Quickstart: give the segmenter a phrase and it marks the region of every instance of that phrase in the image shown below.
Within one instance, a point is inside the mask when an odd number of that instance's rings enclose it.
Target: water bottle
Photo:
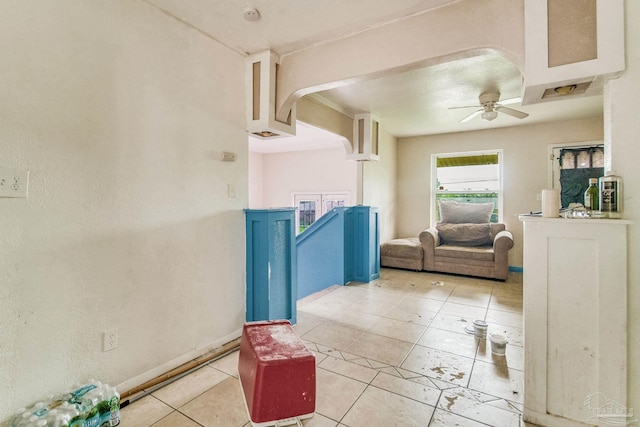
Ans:
[[[36,415],[32,415],[27,421],[20,424],[20,427],[43,427],[47,426],[47,421],[46,419],[42,419]]]
[[[51,422],[52,427],[67,427],[69,424],[70,418],[65,415],[61,414],[57,416],[56,416],[52,423]]]
[[[9,425],[9,427],[19,427],[25,424],[28,419],[31,415],[31,412],[27,411],[26,408],[22,408],[17,411],[18,412],[13,418]]]
[[[115,387],[110,387],[107,395],[109,399],[109,426],[112,427],[118,426],[120,423],[120,416],[119,412],[120,406],[120,395]],[[101,420],[102,426],[106,421],[106,417]]]
[[[119,409],[120,405],[120,396],[115,387],[111,387],[98,381],[92,380],[84,385],[75,387],[57,395],[51,395],[44,401],[39,402],[28,408],[19,409],[9,423],[8,427],[113,427],[120,425]]]

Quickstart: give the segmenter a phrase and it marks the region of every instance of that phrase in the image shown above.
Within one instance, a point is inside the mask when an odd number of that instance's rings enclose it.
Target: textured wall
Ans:
[[[640,202],[640,190],[640,148],[638,144],[638,135],[640,128],[637,113],[640,108],[640,97],[638,91],[640,87],[640,27],[636,24],[640,18],[640,2],[629,0],[625,1],[627,68],[619,79],[610,81],[605,89],[605,124],[605,151],[608,150],[611,163],[610,169],[623,178],[623,200],[624,218],[634,221],[628,228],[627,242],[628,247],[627,312],[628,317],[627,324],[628,349],[627,354],[627,372],[628,400],[625,406],[638,418],[638,412],[640,408],[640,359],[638,355],[640,351],[640,265]]]
[[[356,178],[357,166],[355,161],[346,160],[346,152],[344,148],[327,149],[267,154],[263,154],[263,207],[275,207],[292,206],[292,193],[350,192],[350,205],[356,204]]]
[[[430,203],[431,155],[438,153],[451,153],[478,150],[503,149],[503,188],[504,194],[503,219],[509,229],[514,235],[514,247],[509,254],[509,266],[522,266],[522,225],[518,218],[518,214],[541,210],[541,203],[536,197],[541,190],[548,187],[547,167],[548,163],[547,145],[568,142],[603,140],[602,118],[596,118],[563,122],[527,125],[489,130],[398,139],[398,202],[396,208],[397,237],[417,236],[419,232],[430,225]]]
[[[244,208],[247,203],[247,137],[244,128],[244,59],[141,1],[8,0],[0,17],[0,50],[3,56],[0,74],[0,167],[31,170],[28,199],[0,199],[0,405],[0,420],[43,397],[92,378],[128,388],[208,349],[238,336],[244,317]],[[119,328],[119,348],[102,352],[102,331]],[[236,152],[236,163],[219,162],[220,151]],[[236,185],[237,198],[227,198],[227,184]]]
[[[248,204],[250,208],[260,208],[264,206],[263,197],[263,153],[249,152],[249,167],[248,190],[249,195],[248,200]]]
[[[362,162],[363,174],[363,205],[380,207],[380,243],[395,238],[397,213],[396,206],[397,201],[396,194],[397,160],[397,139],[382,129],[381,128],[379,140],[379,150],[380,160]]]

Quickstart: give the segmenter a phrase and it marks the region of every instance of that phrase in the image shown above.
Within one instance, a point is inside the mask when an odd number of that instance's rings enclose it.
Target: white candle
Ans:
[[[557,218],[559,215],[560,203],[559,190],[545,189],[542,192],[542,216],[545,217]]]

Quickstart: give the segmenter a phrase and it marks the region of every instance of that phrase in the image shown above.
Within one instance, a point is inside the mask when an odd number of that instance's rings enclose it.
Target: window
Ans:
[[[552,147],[552,153],[551,158],[553,162],[552,169],[552,178],[553,188],[560,189],[561,201],[562,207],[567,207],[572,203],[584,204],[584,193],[588,185],[589,178],[598,178],[604,175],[604,146],[598,143],[591,145],[584,145],[584,143],[580,145],[556,146]]]
[[[432,156],[432,195],[431,224],[439,221],[438,201],[443,200],[450,200],[469,203],[485,203],[490,202],[494,203],[494,209],[490,222],[501,222],[502,212],[502,150],[484,151],[460,153],[436,154]]]
[[[297,208],[296,213],[296,227],[297,233],[302,232],[320,217],[336,207],[347,206],[349,203],[349,193],[341,193],[336,193],[299,194],[294,194],[294,204]]]

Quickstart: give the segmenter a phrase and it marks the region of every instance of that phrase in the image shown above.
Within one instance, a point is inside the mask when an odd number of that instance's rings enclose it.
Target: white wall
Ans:
[[[567,142],[603,140],[603,122],[601,117],[567,122],[554,122],[546,124],[537,124],[489,130],[398,139],[398,199],[396,223],[396,237],[417,236],[421,230],[429,227],[430,215],[430,203],[431,155],[435,153],[445,153],[494,149],[503,149],[503,173],[504,205],[503,220],[514,236],[514,247],[509,254],[509,266],[522,266],[522,225],[518,219],[518,214],[541,210],[541,202],[537,200],[537,195],[543,188],[547,188],[548,145]]]
[[[627,330],[628,344],[627,358],[628,362],[628,397],[626,407],[634,410],[636,419],[640,410],[640,332],[640,249],[640,162],[640,147],[637,142],[640,131],[640,123],[637,118],[640,105],[640,28],[637,23],[640,18],[640,2],[633,0],[627,0],[625,4],[626,56],[626,70],[619,79],[612,80],[605,89],[605,150],[609,150],[611,157],[611,169],[623,178],[624,218],[632,220],[633,224],[628,227],[628,291],[627,300],[628,326]]]
[[[396,203],[397,147],[397,138],[396,138],[381,128],[379,140],[379,161],[370,161],[362,162],[363,174],[363,205],[376,206],[380,208],[380,242],[382,243],[395,238]]]
[[[249,158],[248,165],[249,169],[248,184],[248,205],[251,209],[264,207],[263,184],[263,154],[256,152],[249,152]]]
[[[247,139],[244,116],[244,59],[142,1],[78,0],[6,0],[0,18],[0,94],[0,167],[31,170],[28,199],[0,198],[0,420],[6,420],[15,410],[92,377],[113,384],[135,385],[238,335],[244,319],[244,208],[247,202]],[[102,353],[102,331],[119,328],[119,348]],[[222,150],[237,153],[236,163],[223,163],[217,159]],[[227,198],[228,183],[237,185],[237,198]]]
[[[292,206],[292,192],[307,192],[348,191],[351,196],[351,205],[355,204],[357,192],[356,181],[357,165],[356,161],[346,160],[346,153],[344,148],[336,148],[334,149],[312,150],[265,154],[262,155],[263,180],[262,184],[263,198],[263,206],[255,206],[262,208]]]

